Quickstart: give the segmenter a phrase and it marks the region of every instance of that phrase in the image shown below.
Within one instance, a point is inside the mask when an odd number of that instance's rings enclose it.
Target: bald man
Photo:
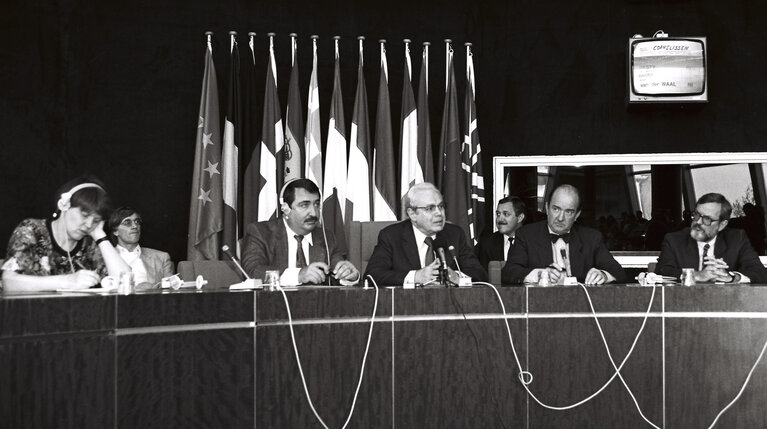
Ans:
[[[515,246],[513,246],[508,260],[502,271],[502,283],[537,283],[542,272],[547,271],[552,284],[561,283],[565,277],[576,277],[578,281],[587,284],[600,284],[625,281],[626,275],[619,263],[614,259],[604,244],[601,233],[591,228],[574,225],[581,213],[581,200],[579,191],[572,185],[562,185],[555,189],[546,205],[547,220],[524,226],[517,232]]]

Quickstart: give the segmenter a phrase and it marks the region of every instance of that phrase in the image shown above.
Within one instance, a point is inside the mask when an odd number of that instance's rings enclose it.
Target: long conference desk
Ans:
[[[307,403],[295,356],[282,293],[261,291],[183,290],[157,291],[127,295],[57,294],[1,295],[0,306],[0,428],[321,428]],[[521,385],[498,298],[489,287],[464,288],[381,288],[364,376],[348,428],[649,428],[617,376],[602,392],[584,405],[561,412],[539,406]],[[647,315],[646,325],[621,373],[646,418],[662,428],[707,428],[719,411],[736,396],[767,339],[767,286],[658,286],[648,314],[653,287],[621,285],[587,288],[615,362],[622,362]],[[520,364],[534,375],[529,389],[540,401],[556,406],[572,404],[594,393],[615,374],[582,288],[576,287],[499,287]],[[340,428],[347,419],[362,364],[375,296],[375,289],[306,287],[286,292],[294,322],[295,338],[312,402],[329,428]],[[720,419],[716,428],[767,427],[767,362],[760,362],[742,396]]]

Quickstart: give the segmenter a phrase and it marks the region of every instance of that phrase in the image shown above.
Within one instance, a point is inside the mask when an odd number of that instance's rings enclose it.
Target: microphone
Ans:
[[[238,258],[233,254],[232,254],[228,245],[223,245],[221,249],[225,255],[231,259],[236,265],[244,275],[246,279],[251,279],[251,278],[243,268],[240,263]]]
[[[468,286],[472,285],[471,277],[462,272],[462,271],[455,253],[456,248],[452,245],[448,246],[448,250],[455,263],[458,270],[459,277],[459,281],[458,285],[459,287]]]
[[[230,290],[247,289],[251,289],[262,288],[261,280],[251,278],[243,268],[240,263],[238,258],[230,251],[229,245],[223,245],[221,249],[226,256],[230,258],[244,275],[246,279],[242,282],[234,284],[229,287]]]
[[[457,267],[459,273],[463,273],[458,261],[458,260],[455,254],[455,248],[452,244],[448,247],[448,251],[450,254]]]
[[[565,264],[565,270],[568,276],[570,276],[570,265],[567,257],[567,253],[564,247],[560,249],[560,254],[562,257]]]
[[[439,247],[437,250],[438,257],[440,261],[439,277],[440,285],[449,286],[448,281],[447,264],[446,259],[445,252],[443,247]]]

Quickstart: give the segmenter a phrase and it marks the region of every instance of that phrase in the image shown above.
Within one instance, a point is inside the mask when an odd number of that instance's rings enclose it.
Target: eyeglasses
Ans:
[[[417,210],[420,209],[430,213],[434,213],[438,210],[440,211],[444,211],[446,207],[445,203],[444,202],[437,205],[420,206],[416,206],[412,207],[413,210]]]
[[[710,217],[700,214],[697,210],[692,213],[692,216],[693,222],[698,222],[700,219],[702,224],[708,226],[715,222],[719,222],[722,220],[720,219],[713,219]]]
[[[132,219],[128,218],[122,220],[120,225],[123,225],[129,228],[134,226],[134,224],[137,226],[141,226],[143,222],[141,218]]]

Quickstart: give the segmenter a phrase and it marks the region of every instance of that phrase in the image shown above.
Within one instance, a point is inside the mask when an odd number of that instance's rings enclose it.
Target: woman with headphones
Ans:
[[[122,273],[131,271],[130,267],[122,260],[104,231],[104,220],[108,217],[111,203],[102,183],[93,177],[81,177],[65,183],[57,193],[56,209],[52,219],[26,219],[17,226],[9,241],[6,262],[2,265],[4,291],[44,291],[60,289],[79,289],[88,288],[98,284],[101,278],[107,275],[118,276]]]

